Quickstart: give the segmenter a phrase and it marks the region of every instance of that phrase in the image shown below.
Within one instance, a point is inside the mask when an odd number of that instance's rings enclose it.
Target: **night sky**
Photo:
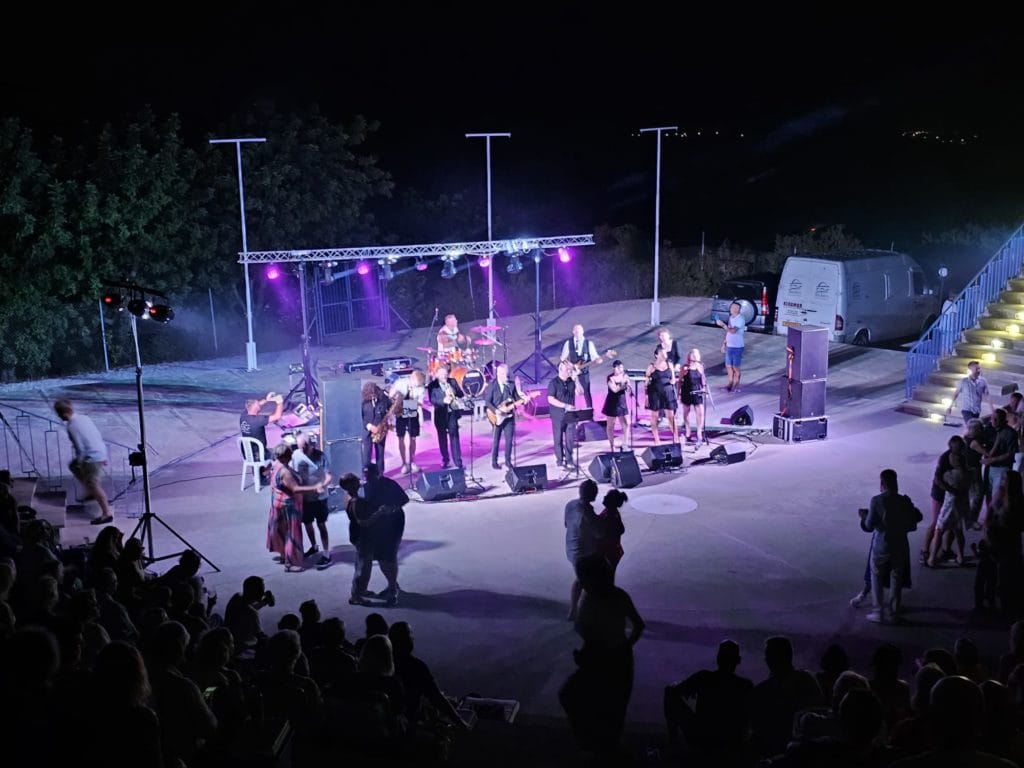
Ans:
[[[663,221],[666,236],[681,242],[733,240],[756,247],[770,245],[774,234],[821,223],[842,223],[874,246],[971,221],[1015,222],[1024,211],[1021,187],[1022,36],[1003,23],[978,28],[960,19],[943,29],[925,29],[918,20],[748,17],[700,18],[680,3],[601,16],[584,4],[514,5],[373,4],[373,9],[286,11],[282,5],[224,4],[170,6],[156,23],[143,20],[141,11],[21,9],[7,26],[22,31],[1,52],[2,114],[19,117],[42,134],[73,136],[83,121],[115,121],[144,105],[180,115],[187,135],[197,144],[254,101],[266,99],[287,110],[314,103],[338,120],[361,114],[382,123],[370,146],[400,185],[414,185],[430,195],[461,190],[484,197],[484,145],[464,138],[465,132],[510,131],[514,136],[494,143],[495,216],[508,233],[560,234],[589,230],[600,223],[651,225],[655,139],[635,136],[636,128],[678,124],[687,137],[664,140]]]

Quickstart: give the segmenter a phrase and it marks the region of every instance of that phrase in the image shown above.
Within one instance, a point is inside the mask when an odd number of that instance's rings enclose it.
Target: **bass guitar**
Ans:
[[[507,419],[511,417],[515,408],[528,402],[541,394],[542,390],[536,390],[528,393],[519,399],[509,399],[499,405],[496,410],[489,408],[485,410],[488,421],[495,427],[500,427]]]

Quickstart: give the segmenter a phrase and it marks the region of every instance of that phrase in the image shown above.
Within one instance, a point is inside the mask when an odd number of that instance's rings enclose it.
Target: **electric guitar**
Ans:
[[[485,410],[488,421],[495,427],[500,427],[508,418],[512,417],[513,412],[516,407],[524,404],[540,395],[542,390],[536,390],[528,393],[518,400],[510,399],[498,405],[496,410],[489,408]]]
[[[590,361],[578,361],[573,364],[575,369],[573,373],[574,377],[588,369],[592,365],[600,361],[614,359],[618,354],[615,349],[608,349],[605,353]]]

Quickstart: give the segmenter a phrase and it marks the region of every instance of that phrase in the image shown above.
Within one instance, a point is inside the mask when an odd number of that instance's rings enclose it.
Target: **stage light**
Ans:
[[[482,268],[489,268],[491,265],[491,256],[484,254],[486,255],[481,255],[478,259],[478,265]]]
[[[174,312],[172,308],[166,305],[153,305],[148,308],[148,314],[150,318],[157,322],[164,323],[170,322],[174,317]]]
[[[369,274],[371,270],[371,266],[368,262],[364,261],[359,261],[356,267],[357,274],[361,276],[365,276]]]
[[[951,406],[952,402],[952,398],[942,398],[941,403],[942,407],[947,407]]]
[[[1024,321],[1024,311],[1020,312],[1015,313],[1015,319],[1022,321]]]
[[[534,250],[533,257],[535,264],[539,264],[544,256],[543,252],[539,248]]]
[[[267,267],[265,273],[265,277],[269,280],[276,280],[280,278],[282,273],[281,268],[276,264],[272,264]]]
[[[382,265],[382,275],[385,280],[392,280],[394,276],[391,264],[385,260]]]
[[[940,422],[944,421],[944,414],[938,413],[931,413],[929,417],[931,421]]]
[[[563,247],[558,247],[558,256],[561,263],[566,263],[570,262],[572,257],[570,251]]]
[[[507,274],[517,274],[521,272],[523,268],[523,266],[519,256],[513,253],[510,257],[509,261],[506,267]]]
[[[1007,331],[1013,334],[1020,334],[1020,327],[1017,323],[1012,323],[1007,326]]]
[[[457,271],[453,261],[448,258],[444,258],[444,265],[442,269],[441,276],[444,279],[451,279],[455,277]]]
[[[421,255],[415,258],[415,269],[420,272],[428,270],[428,265]]]
[[[103,304],[108,308],[119,312],[124,310],[123,301],[123,296],[118,293],[108,293],[103,295],[102,300]]]
[[[128,302],[127,307],[128,311],[137,318],[145,318],[149,317],[149,310],[151,306],[149,302],[141,298],[133,298]]]
[[[1004,348],[1004,342],[997,338],[991,341],[991,346],[996,349]]]
[[[982,353],[982,358],[983,362],[990,363],[994,363],[996,360],[996,355],[990,352]]]

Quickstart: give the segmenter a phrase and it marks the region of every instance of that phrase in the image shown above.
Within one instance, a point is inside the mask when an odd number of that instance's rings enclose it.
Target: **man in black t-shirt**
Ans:
[[[247,399],[245,405],[245,411],[241,414],[239,422],[241,436],[257,439],[263,446],[266,453],[268,449],[266,430],[267,425],[278,421],[282,417],[284,397],[280,395],[270,391],[264,399]],[[261,413],[262,407],[269,402],[275,403],[275,410],[269,414]]]
[[[559,363],[557,377],[550,380],[547,391],[555,453],[556,463],[568,469],[574,469],[573,456],[575,434],[571,424],[565,422],[566,411],[575,409],[576,381],[571,378],[573,367],[571,362],[564,360]]]

